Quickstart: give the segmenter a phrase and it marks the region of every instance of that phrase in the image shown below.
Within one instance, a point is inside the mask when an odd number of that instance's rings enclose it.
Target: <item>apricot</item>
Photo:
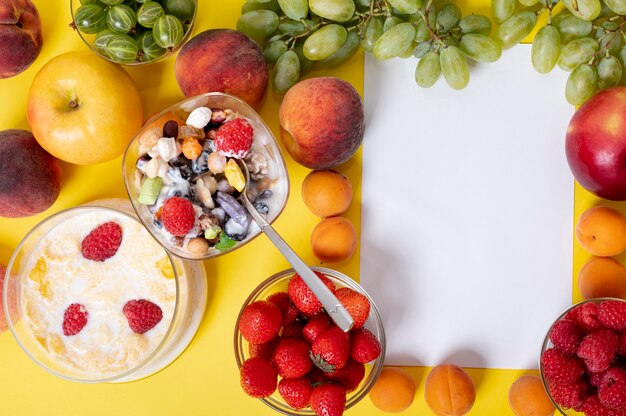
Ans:
[[[348,259],[354,254],[357,244],[357,236],[355,228],[351,222],[346,218],[342,217],[333,217],[322,220],[314,229],[311,236],[311,244],[314,255],[323,262],[330,263],[337,263]]]
[[[380,410],[385,412],[394,413],[402,412],[411,406],[415,397],[416,387],[415,379],[406,371],[400,368],[392,367],[384,367],[368,395],[373,404]]]
[[[576,227],[576,237],[583,248],[592,254],[598,256],[614,256],[619,254],[626,250],[626,216],[611,208],[603,206],[597,206],[587,210],[582,214]]]
[[[589,299],[599,297],[612,297],[626,299],[626,268],[618,261],[612,258],[604,257],[592,257],[581,269],[578,276],[578,284],[580,292],[585,299]]]
[[[457,366],[452,364],[435,366],[427,377],[425,383],[425,398],[426,402],[432,411],[439,416],[462,416],[468,413],[473,406],[476,396],[476,392],[474,382],[464,370]]]
[[[342,174],[333,170],[317,170],[309,173],[304,180],[302,187],[302,196],[305,204],[314,215],[324,218],[340,215],[347,211],[351,203],[353,194],[352,187],[350,180]]]
[[[508,399],[511,410],[518,416],[545,416],[554,415],[555,407],[549,398],[539,377],[535,375],[527,374],[518,378],[511,386],[509,390]]]

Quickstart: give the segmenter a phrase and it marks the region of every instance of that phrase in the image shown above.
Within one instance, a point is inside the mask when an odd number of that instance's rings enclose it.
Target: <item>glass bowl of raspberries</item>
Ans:
[[[560,315],[550,328],[543,342],[540,360],[540,372],[545,388],[556,407],[562,415],[580,415],[595,416],[599,415],[616,416],[626,415],[626,300],[611,298],[594,298],[574,305]]]
[[[291,269],[278,272],[260,284],[245,301],[238,317],[234,335],[235,358],[240,371],[241,388],[251,397],[258,398],[274,410],[287,415],[339,415],[353,406],[366,396],[378,377],[382,368],[385,354],[385,337],[382,321],[375,304],[363,288],[346,275],[326,268],[312,267],[316,274],[334,293],[354,319],[354,327],[348,332],[343,332],[335,325],[320,303],[301,278]]]
[[[285,207],[289,192],[289,181],[286,165],[275,137],[259,115],[239,98],[223,93],[207,93],[183,100],[150,118],[129,144],[123,159],[123,175],[128,195],[139,218],[151,234],[171,253],[186,259],[201,260],[218,256],[239,248],[260,234],[260,230],[238,199],[246,184],[244,174],[237,162],[244,161],[250,173],[248,197],[270,224],[278,217]]]

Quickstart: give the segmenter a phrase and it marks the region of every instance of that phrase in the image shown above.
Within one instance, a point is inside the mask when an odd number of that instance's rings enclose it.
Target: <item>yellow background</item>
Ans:
[[[276,414],[259,401],[246,396],[239,387],[239,377],[233,354],[232,336],[236,317],[242,303],[259,282],[288,265],[263,236],[234,253],[205,263],[208,274],[209,300],[204,320],[193,342],[182,356],[165,370],[145,380],[125,384],[91,385],[68,382],[50,375],[27,358],[8,332],[0,335],[0,415],[127,415],[250,415],[272,415]],[[44,46],[41,54],[29,69],[15,77],[0,81],[0,130],[15,128],[29,129],[25,113],[27,92],[34,75],[51,58],[65,52],[88,49],[68,25],[71,21],[69,0],[34,0],[43,21]],[[62,163],[64,180],[60,196],[52,207],[40,215],[22,219],[0,219],[0,262],[7,263],[12,250],[29,229],[52,213],[95,199],[126,196],[121,174],[121,157],[106,164],[84,167]],[[312,254],[309,244],[310,232],[318,221],[304,206],[300,194],[301,184],[308,170],[298,165],[285,152],[291,181],[291,193],[286,210],[275,224],[277,231],[311,264],[319,264]],[[138,86],[142,96],[145,117],[183,98],[173,75],[174,56],[162,62],[142,67],[126,67]],[[512,415],[507,402],[508,387],[517,377],[528,371],[510,370],[468,370],[477,385],[477,400],[471,415]],[[199,0],[199,12],[193,34],[212,28],[234,28],[243,0]],[[316,71],[307,76],[333,75],[348,80],[363,94],[363,55],[359,52],[349,62],[330,72]],[[353,181],[355,199],[347,215],[358,227],[360,221],[360,183],[361,159],[360,153],[339,169]],[[410,368],[418,387],[415,403],[404,414],[431,414],[423,399],[424,380],[428,372],[426,368]],[[277,115],[280,98],[268,91],[261,113],[276,135],[279,131]],[[596,198],[576,187],[575,219],[587,207],[597,202]],[[489,14],[489,0],[457,1],[466,12]],[[358,252],[350,261],[333,267],[355,278],[359,275]],[[369,400],[365,399],[346,414],[380,415]],[[576,243],[574,250],[574,277],[588,257]],[[574,283],[574,300],[581,300]],[[408,78],[407,87],[418,88]],[[611,204],[623,210],[624,204]],[[111,120],[111,128],[115,128],[115,120]],[[428,342],[428,334],[424,334],[424,342]]]

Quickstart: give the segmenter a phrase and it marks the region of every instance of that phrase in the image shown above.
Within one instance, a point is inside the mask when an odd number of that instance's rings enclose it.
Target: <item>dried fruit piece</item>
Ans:
[[[197,139],[192,137],[188,137],[183,140],[182,149],[183,154],[187,159],[194,160],[199,157],[203,150],[202,146]]]
[[[237,163],[234,159],[229,159],[225,166],[224,170],[224,174],[229,184],[234,187],[237,191],[242,192],[245,187],[245,178],[243,173],[241,169]]]

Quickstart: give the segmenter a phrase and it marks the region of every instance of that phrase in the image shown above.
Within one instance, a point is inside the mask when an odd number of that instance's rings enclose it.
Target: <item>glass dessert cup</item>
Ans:
[[[244,239],[236,240],[231,247],[218,249],[212,245],[204,253],[194,254],[187,249],[187,244],[190,238],[186,236],[183,243],[178,242],[155,219],[156,205],[146,205],[139,202],[144,175],[137,167],[140,158],[149,158],[148,153],[140,143],[141,136],[170,119],[187,120],[190,113],[197,108],[204,107],[215,109],[231,110],[234,115],[245,118],[254,129],[254,137],[252,147],[244,159],[252,176],[248,196],[254,201],[253,193],[259,198],[269,195],[263,202],[268,210],[265,218],[270,224],[277,218],[286,206],[289,192],[289,180],[286,165],[275,137],[262,119],[252,108],[239,98],[223,93],[216,92],[203,94],[186,99],[168,108],[152,117],[131,141],[123,157],[123,173],[124,181],[130,200],[137,215],[146,228],[164,248],[179,257],[192,260],[203,260],[219,256],[243,246],[261,233],[260,228],[248,217],[249,222]],[[211,172],[205,172],[197,175],[192,174],[191,179],[184,179],[192,190],[195,185],[191,182]],[[161,190],[156,202],[157,206],[164,192],[171,192],[177,189],[173,185],[171,191]],[[196,198],[192,192],[191,198],[195,203]],[[183,153],[179,153],[175,159],[180,159]],[[178,196],[173,194],[166,197]],[[221,177],[219,173],[216,177]]]
[[[377,359],[365,365],[365,376],[356,390],[347,394],[345,410],[350,409],[366,396],[376,381],[383,367],[386,346],[384,330],[382,320],[374,302],[361,286],[349,277],[337,271],[321,267],[310,267],[315,271],[323,273],[335,284],[336,288],[348,287],[366,296],[371,306],[370,313],[364,327],[374,334],[381,344],[381,353]],[[296,272],[292,269],[287,269],[272,275],[253,290],[242,306],[236,321],[238,323],[244,309],[250,304],[256,301],[265,299],[272,294],[278,292],[287,292],[288,281]],[[271,408],[282,414],[298,416],[303,415],[316,415],[310,408],[296,410],[289,406],[276,390],[271,396],[259,399]],[[234,332],[234,342],[235,358],[239,369],[243,362],[250,357],[248,351],[248,343],[241,334],[236,324]]]
[[[582,411],[578,411],[574,409],[565,408],[556,402],[550,391],[550,382],[546,377],[544,373],[544,368],[541,361],[541,358],[546,350],[554,347],[554,346],[550,339],[550,335],[556,323],[565,318],[568,313],[574,309],[584,304],[591,303],[598,305],[605,301],[617,301],[626,303],[626,300],[615,298],[594,298],[592,299],[588,299],[577,303],[569,307],[556,318],[547,332],[542,345],[539,363],[540,376],[546,392],[550,400],[556,408],[556,414],[560,414],[566,416],[585,415]],[[589,376],[586,370],[582,377],[588,379]]]
[[[172,256],[155,242],[132,214],[116,209],[100,206],[83,206],[65,210],[49,217],[33,228],[18,245],[9,262],[4,285],[4,298],[5,312],[11,333],[28,356],[40,366],[56,376],[72,381],[90,383],[134,381],[156,373],[174,361],[190,343],[199,325],[206,303],[206,283],[203,269],[192,269],[181,260]],[[58,259],[62,266],[84,271],[87,278],[97,278],[95,286],[113,284],[105,290],[110,293],[117,293],[109,273],[87,275],[90,266],[82,267],[80,262],[91,261],[77,258],[73,255],[80,247],[80,242],[61,239],[54,240],[55,248],[49,251],[50,243],[55,237],[70,235],[68,229],[79,221],[93,221],[104,222],[112,220],[122,224],[123,229],[129,230],[129,240],[138,243],[130,235],[139,229],[141,240],[155,245],[149,249],[163,259],[162,267],[170,273],[162,279],[171,279],[167,284],[174,292],[164,293],[160,306],[164,309],[161,328],[152,333],[125,335],[124,329],[117,329],[114,323],[101,325],[94,329],[101,311],[97,309],[88,314],[88,323],[78,335],[64,337],[61,330],[62,313],[68,303],[64,297],[76,298],[77,303],[83,303],[92,287],[76,287],[77,279],[73,281],[74,285],[64,285],[63,275],[47,269]],[[41,302],[36,305],[37,293],[33,297],[33,274],[34,270],[44,270],[38,283],[40,292],[45,278],[51,294],[44,294]],[[134,270],[125,269],[124,278],[134,273],[148,273],[148,265],[138,262]],[[110,368],[103,359],[108,353],[112,356],[119,352],[125,357]],[[126,299],[112,299],[121,309]],[[43,257],[49,263],[40,268],[39,261]],[[88,301],[93,305],[100,304],[95,296]],[[111,346],[111,338],[115,347],[107,349],[104,345]],[[123,202],[113,204],[123,209]],[[153,288],[139,288],[152,293]],[[92,329],[87,330],[93,318]],[[55,284],[52,278],[57,278],[59,283]],[[94,348],[81,350],[85,346]],[[17,305],[13,309],[7,305]]]
[[[137,60],[130,62],[122,62],[114,60],[103,51],[98,48],[94,43],[97,33],[89,34],[85,33],[76,27],[76,11],[83,5],[80,0],[70,0],[70,8],[72,19],[71,25],[80,38],[91,51],[102,58],[114,63],[124,65],[135,66],[149,64],[161,61],[173,55],[185,44],[192,34],[197,14],[198,4],[198,0],[193,0],[194,6],[194,12],[192,18],[183,26],[184,33],[180,41],[173,47],[168,49],[161,55],[153,59],[147,60],[140,60],[138,55]],[[136,22],[136,27],[143,28],[140,24]],[[108,28],[105,24],[104,29]],[[85,4],[90,4],[86,2]]]

